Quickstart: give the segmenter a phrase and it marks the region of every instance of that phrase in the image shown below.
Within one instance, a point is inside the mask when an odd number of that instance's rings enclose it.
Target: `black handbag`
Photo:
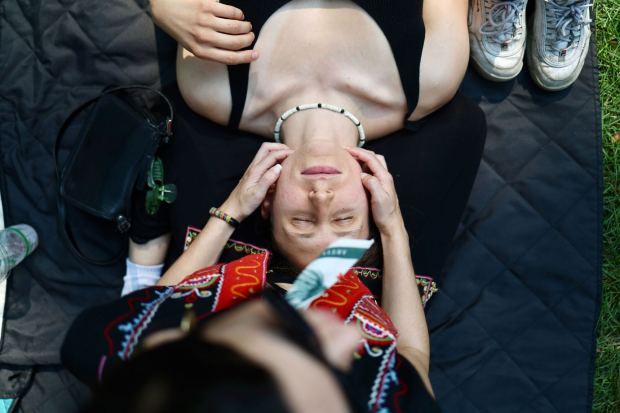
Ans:
[[[58,210],[61,232],[73,253],[87,262],[99,265],[109,265],[124,257],[125,247],[110,259],[96,259],[86,256],[77,245],[67,219],[67,207],[66,203],[91,215],[115,223],[120,234],[126,234],[131,225],[130,217],[131,203],[134,188],[143,189],[148,186],[146,206],[151,212],[156,211],[159,202],[173,202],[176,195],[176,187],[163,183],[163,167],[155,155],[158,148],[172,137],[173,107],[168,98],[157,90],[140,85],[109,88],[96,97],[82,104],[69,115],[59,130],[54,147],[54,157],[59,185]],[[58,151],[65,132],[72,122],[89,108],[88,114],[78,136],[79,141],[72,150],[63,168],[58,165]],[[168,114],[164,116],[155,114],[146,104],[142,103],[129,93],[138,91],[153,93],[161,98],[167,107]]]

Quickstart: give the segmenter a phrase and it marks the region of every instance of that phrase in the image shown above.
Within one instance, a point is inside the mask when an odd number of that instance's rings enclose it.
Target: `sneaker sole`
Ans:
[[[511,80],[515,78],[519,75],[522,70],[523,66],[523,61],[520,61],[520,64],[516,68],[515,72],[508,75],[503,75],[495,73],[489,71],[474,58],[472,55],[470,61],[472,65],[481,76],[486,79],[491,81],[498,82],[503,82]]]
[[[562,80],[550,80],[545,77],[535,69],[536,65],[534,58],[533,53],[525,53],[527,54],[526,58],[529,72],[532,79],[538,87],[546,91],[555,92],[563,90],[572,85],[578,78],[581,72],[585,62],[585,58],[583,58],[578,66],[571,76]],[[528,45],[528,50],[535,50],[532,45]],[[587,53],[587,51],[583,53]]]

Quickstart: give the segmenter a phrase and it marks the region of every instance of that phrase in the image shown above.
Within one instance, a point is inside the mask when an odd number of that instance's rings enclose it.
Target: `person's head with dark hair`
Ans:
[[[336,317],[323,311],[311,310],[300,314],[287,304],[271,305],[273,300],[256,299],[210,318],[196,326],[189,334],[179,329],[159,331],[144,339],[140,349],[134,357],[107,376],[84,413],[113,412],[151,413],[220,412],[268,413],[291,412],[360,412],[348,388],[344,388],[340,373],[349,369],[360,337],[354,327],[345,325]]]
[[[210,343],[199,339],[195,334],[178,340],[174,340],[141,352],[122,366],[104,381],[84,413],[106,413],[114,411],[120,413],[157,413],[180,412],[247,413],[249,405],[254,413],[280,413],[289,412],[280,394],[273,376],[265,369],[227,346]]]

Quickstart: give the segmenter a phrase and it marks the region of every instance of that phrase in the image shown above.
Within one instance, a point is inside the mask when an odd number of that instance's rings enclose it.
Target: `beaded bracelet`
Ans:
[[[215,217],[224,221],[233,227],[236,228],[241,224],[238,220],[222,211],[214,207],[213,207],[209,210],[209,214],[214,217]]]

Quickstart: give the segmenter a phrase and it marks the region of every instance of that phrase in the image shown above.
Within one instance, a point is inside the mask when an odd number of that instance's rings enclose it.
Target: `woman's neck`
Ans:
[[[297,149],[305,145],[319,144],[322,141],[330,141],[335,142],[344,147],[353,147],[357,145],[359,137],[357,127],[347,118],[341,114],[322,109],[310,109],[296,113],[286,120],[282,127],[282,141],[292,149]]]

